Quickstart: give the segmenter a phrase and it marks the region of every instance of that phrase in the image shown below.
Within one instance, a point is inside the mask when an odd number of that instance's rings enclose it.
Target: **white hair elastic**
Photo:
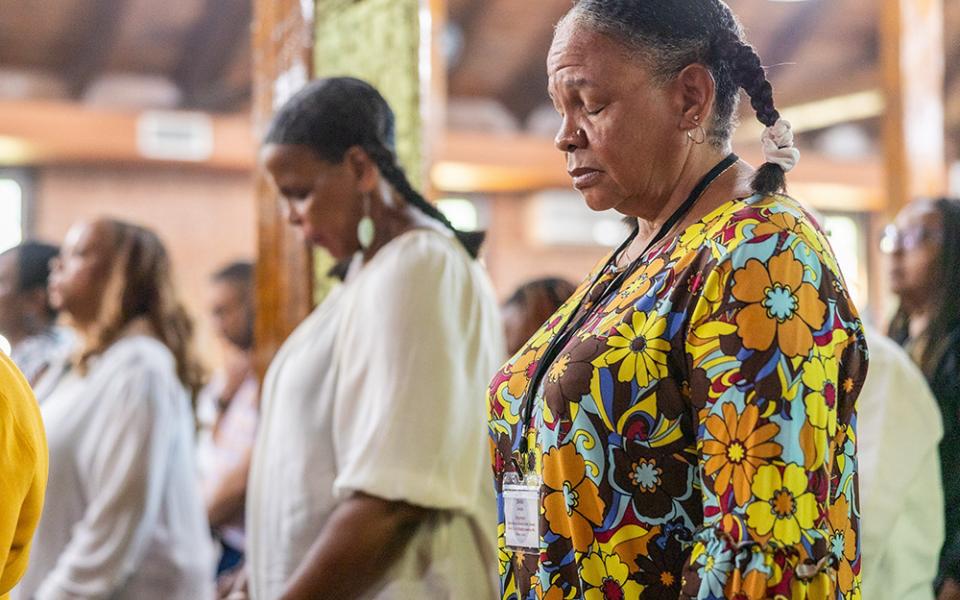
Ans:
[[[794,147],[794,136],[789,121],[781,118],[772,126],[765,129],[761,137],[762,148],[765,162],[777,164],[786,172],[791,171],[799,161],[800,153],[798,149]]]

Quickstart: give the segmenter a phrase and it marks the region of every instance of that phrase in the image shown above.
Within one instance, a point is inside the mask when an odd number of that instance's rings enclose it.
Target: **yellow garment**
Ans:
[[[39,408],[27,381],[6,355],[0,351],[0,456],[3,461],[0,465],[0,600],[7,600],[9,592],[17,583],[26,571],[33,534],[41,516],[48,472],[48,453],[45,435]]]

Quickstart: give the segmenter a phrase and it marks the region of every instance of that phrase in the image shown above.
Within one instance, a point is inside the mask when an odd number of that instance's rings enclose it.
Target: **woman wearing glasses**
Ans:
[[[890,257],[890,279],[893,293],[899,298],[900,306],[890,326],[890,336],[904,347],[921,368],[940,406],[943,418],[944,435],[939,448],[943,474],[946,532],[938,580],[941,600],[960,598],[960,293],[960,200],[941,198],[933,200],[918,200],[905,207],[885,233],[882,248]]]

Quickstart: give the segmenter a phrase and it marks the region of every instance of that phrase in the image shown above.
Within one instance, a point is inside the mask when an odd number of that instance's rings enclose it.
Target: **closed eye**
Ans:
[[[593,110],[587,109],[585,109],[587,115],[591,116],[595,116],[601,113],[606,107],[607,106],[601,106]]]

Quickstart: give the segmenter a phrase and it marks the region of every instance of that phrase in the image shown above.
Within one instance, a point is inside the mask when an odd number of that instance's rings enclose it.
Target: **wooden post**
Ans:
[[[256,283],[257,319],[255,330],[256,366],[262,376],[277,350],[289,334],[308,314],[312,307],[312,267],[310,251],[298,232],[286,223],[282,213],[280,201],[262,170],[258,168],[256,174],[258,229],[258,257]],[[313,0],[254,0],[253,41],[254,71],[253,115],[255,139],[261,139],[276,108],[309,80],[312,72],[313,30]]]
[[[881,27],[882,48],[881,53],[887,108],[884,120],[884,136],[888,189],[887,216],[892,216],[905,204],[917,196],[945,193],[946,175],[944,123],[944,17],[942,0],[884,0]]]

